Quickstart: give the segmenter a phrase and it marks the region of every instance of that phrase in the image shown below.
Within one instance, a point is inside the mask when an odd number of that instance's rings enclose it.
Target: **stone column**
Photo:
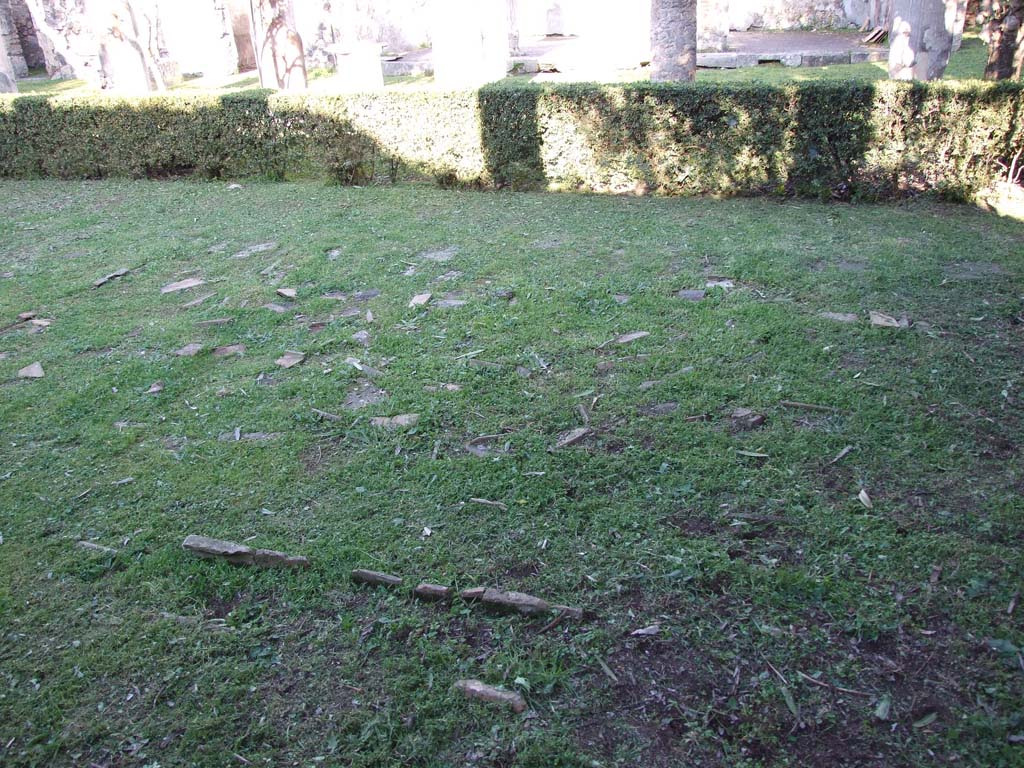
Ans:
[[[440,86],[454,89],[473,88],[502,79],[507,75],[509,58],[508,53],[509,36],[508,11],[506,0],[434,0],[433,60],[435,79]]]
[[[274,88],[282,90],[303,90],[308,86],[303,42],[296,28],[291,0],[250,0],[253,29],[252,35],[261,85],[265,88]]]
[[[696,0],[651,0],[651,80],[656,82],[673,81],[691,81],[695,78],[696,62],[696,37],[697,17]]]
[[[955,18],[955,0],[895,0],[893,25],[889,36],[890,46],[888,69],[890,78],[901,80],[933,80],[941,77],[948,63],[953,41],[952,19],[947,23],[947,4],[952,4]]]

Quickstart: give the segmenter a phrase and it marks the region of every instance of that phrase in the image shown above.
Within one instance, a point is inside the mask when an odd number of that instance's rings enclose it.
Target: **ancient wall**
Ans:
[[[29,69],[44,68],[46,63],[43,50],[38,40],[29,9],[24,0],[9,0],[12,17],[17,31],[22,53]]]
[[[12,11],[10,0],[0,0],[0,37],[3,41],[6,61],[15,77],[19,78],[28,75],[28,67]]]

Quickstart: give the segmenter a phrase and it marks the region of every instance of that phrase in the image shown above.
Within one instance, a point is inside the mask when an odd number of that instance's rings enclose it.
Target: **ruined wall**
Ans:
[[[0,36],[3,42],[7,64],[16,79],[28,75],[28,68],[13,15],[10,0],[0,0]]]
[[[43,50],[37,38],[35,28],[32,22],[31,14],[24,0],[9,0],[12,17],[17,31],[22,53],[28,68],[34,69],[39,68],[44,68],[46,63]]]

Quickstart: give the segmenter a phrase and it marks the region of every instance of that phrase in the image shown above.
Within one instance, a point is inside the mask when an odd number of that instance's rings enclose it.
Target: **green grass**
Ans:
[[[0,319],[33,309],[53,323],[38,334],[21,325],[0,335],[0,761],[5,765],[846,766],[875,755],[877,765],[1021,765],[1021,732],[1023,609],[1008,611],[1024,577],[1020,456],[1024,296],[1023,225],[972,208],[920,203],[886,206],[472,193],[417,187],[351,189],[316,185],[41,181],[0,184]],[[463,588],[493,584],[585,608],[581,623],[495,616],[457,601],[450,607],[415,603],[404,593],[354,587],[347,573],[361,566]],[[192,532],[308,555],[310,571],[262,571],[192,558],[179,545]],[[522,717],[459,699],[450,687],[463,676],[523,690],[531,708]],[[344,362],[353,355],[377,369],[387,399],[356,412],[342,405],[361,374]],[[380,289],[352,318],[324,292]],[[371,427],[368,417],[420,413],[418,427],[397,434]],[[508,450],[477,458],[462,447],[472,438],[504,432]],[[714,275],[736,283],[695,303],[673,297]],[[459,291],[466,306],[408,308],[411,296]],[[550,453],[560,433],[581,426],[585,406],[594,433],[579,445]],[[262,308],[282,285],[298,289],[297,302],[285,315]],[[730,416],[739,407],[765,415],[763,428],[737,432]],[[909,316],[912,328],[872,328],[867,311]],[[191,275],[208,285],[163,296],[160,287]],[[273,363],[286,349],[306,352],[305,364],[285,371]],[[222,441],[235,430],[279,434],[267,441]],[[213,358],[210,348],[243,342],[244,357]],[[277,249],[237,260],[234,252],[269,240]],[[17,380],[16,371],[40,360],[45,378]],[[132,273],[94,290],[92,281],[122,266]],[[859,313],[852,326],[819,317],[822,311]],[[118,549],[114,557],[77,548],[79,539]],[[421,254],[454,246],[454,258],[437,264]],[[190,341],[207,347],[194,359],[172,354]],[[628,345],[606,342],[632,330],[651,334]],[[834,411],[784,408],[784,399],[831,407]],[[676,410],[656,418],[645,407],[672,402]],[[467,503],[473,497],[503,502],[507,510]],[[208,291],[216,294],[196,309],[181,306]],[[350,337],[364,328],[372,335],[367,349]],[[340,421],[319,421],[313,407],[339,415]],[[660,623],[655,637],[629,634]]]

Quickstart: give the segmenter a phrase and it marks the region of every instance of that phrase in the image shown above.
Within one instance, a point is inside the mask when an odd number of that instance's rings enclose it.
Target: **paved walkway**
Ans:
[[[751,31],[730,33],[726,51],[698,53],[698,66],[710,68],[734,68],[769,63],[780,63],[786,66],[821,66],[886,60],[889,52],[885,46],[867,46],[860,44],[863,32],[801,31]],[[533,37],[521,42],[519,55],[513,57],[513,64],[522,73],[543,72],[548,80],[590,80],[615,81],[623,79],[627,72],[638,67],[615,62],[606,50],[603,57],[585,37]],[[430,74],[433,70],[431,49],[419,49],[403,54],[400,58],[384,61],[384,74],[389,76]]]

